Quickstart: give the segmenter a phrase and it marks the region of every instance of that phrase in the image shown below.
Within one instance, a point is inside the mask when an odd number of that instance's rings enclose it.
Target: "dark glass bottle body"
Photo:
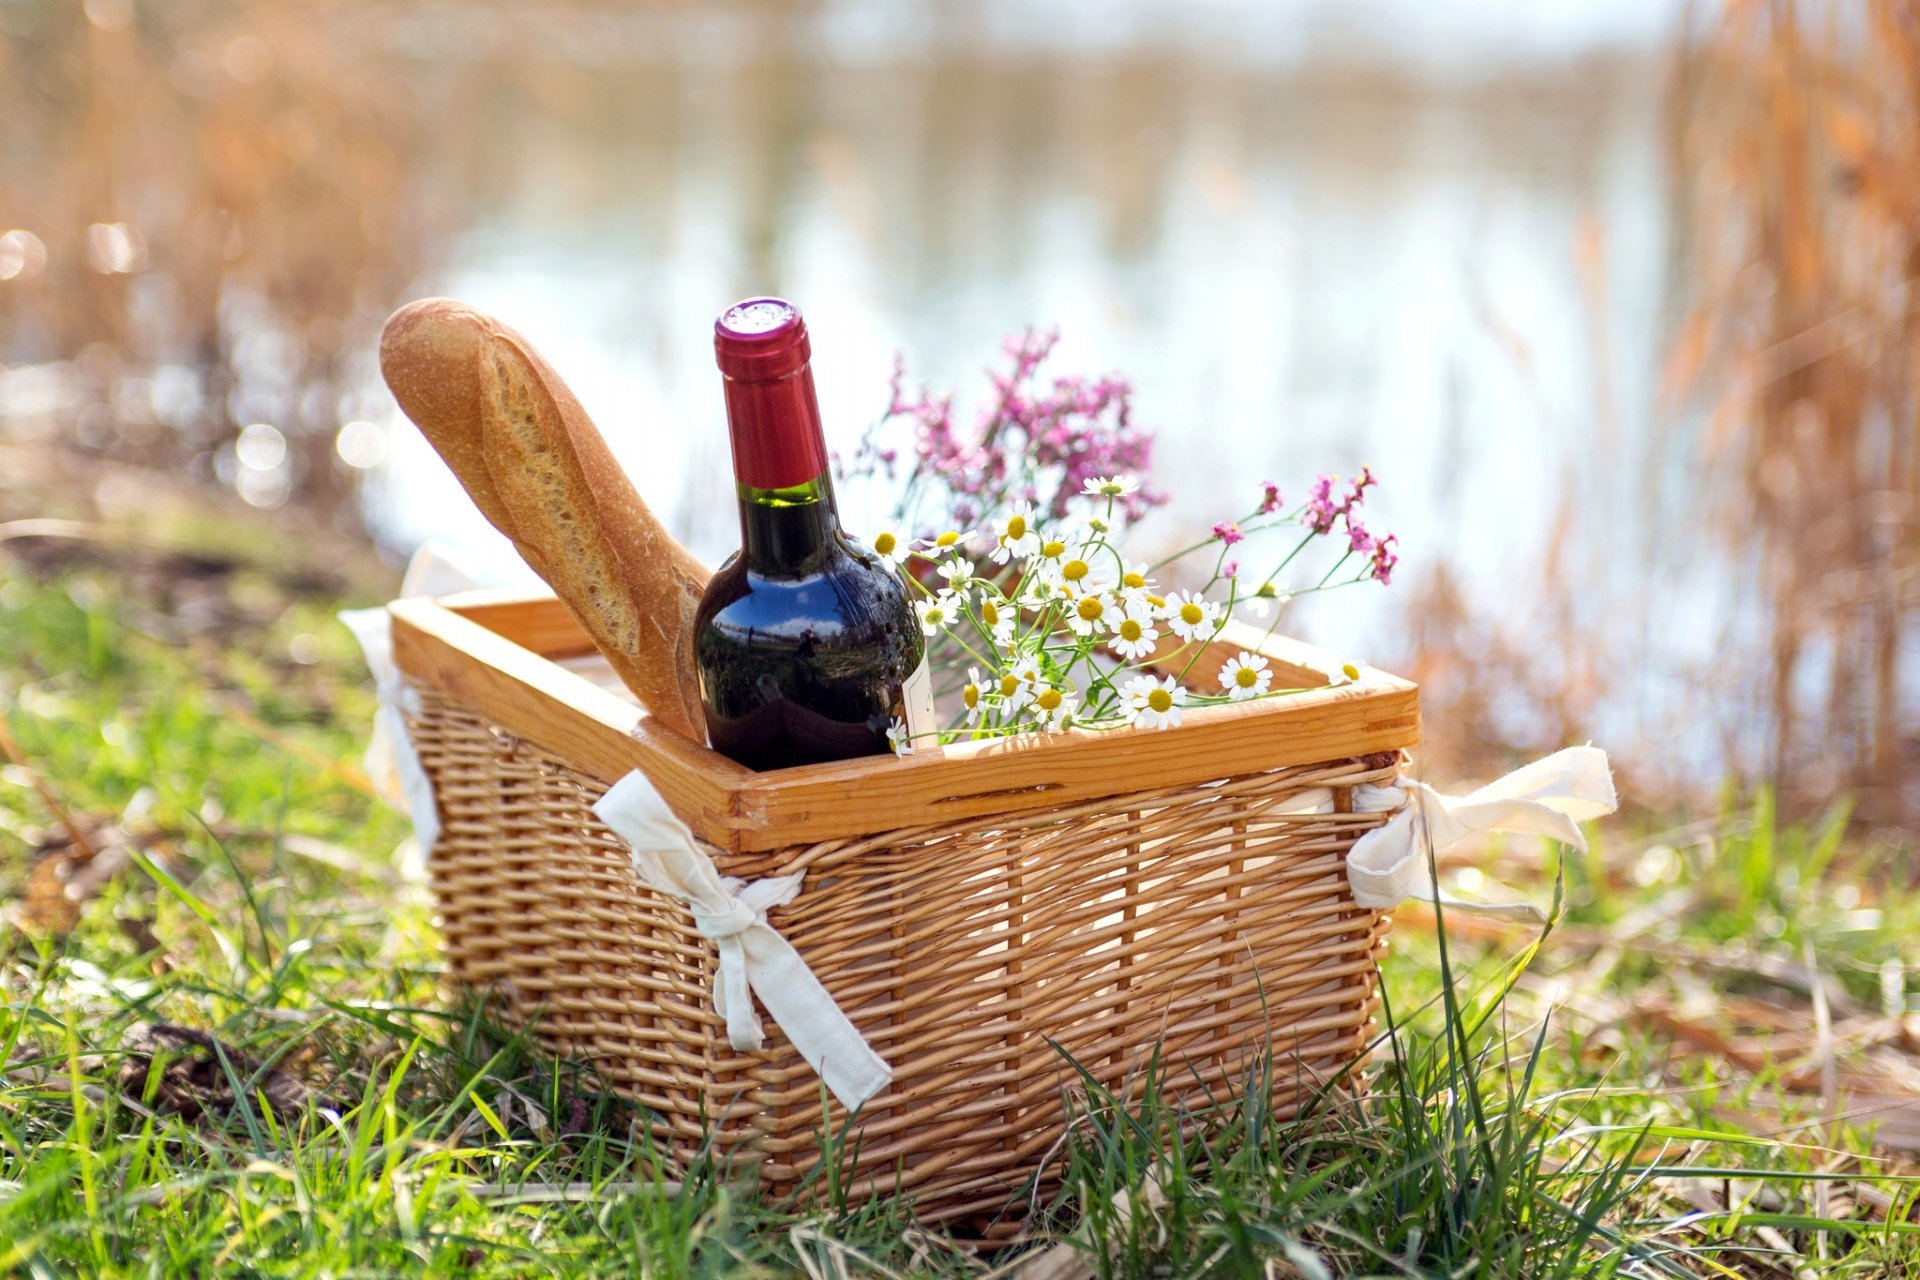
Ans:
[[[728,321],[753,302],[729,310],[715,334],[727,386],[741,522],[742,548],[715,573],[697,610],[695,650],[709,737],[716,750],[755,770],[886,753],[890,725],[908,721],[913,682],[924,677],[924,641],[904,582],[840,529],[811,384],[804,327],[790,307],[790,328],[776,316],[760,330]],[[799,360],[767,350],[798,327]],[[793,483],[769,483],[818,465],[818,471]]]

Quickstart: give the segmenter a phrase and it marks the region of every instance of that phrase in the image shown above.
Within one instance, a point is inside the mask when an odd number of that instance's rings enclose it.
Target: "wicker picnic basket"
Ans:
[[[755,1163],[763,1186],[789,1190],[819,1162],[822,1135],[848,1120],[771,1020],[764,1051],[735,1052],[711,1001],[716,955],[683,906],[640,887],[624,846],[588,807],[630,769],[643,769],[727,874],[753,879],[807,869],[803,893],[769,917],[895,1073],[891,1086],[862,1107],[840,1152],[842,1184],[907,1195],[928,1222],[994,1213],[1047,1180],[1081,1068],[1117,1094],[1136,1087],[1157,1052],[1165,1087],[1189,1095],[1226,1091],[1271,1047],[1276,1111],[1284,1116],[1352,1071],[1369,1041],[1386,916],[1354,906],[1342,863],[1354,839],[1386,816],[1350,813],[1351,787],[1392,780],[1420,730],[1415,686],[1376,670],[1336,689],[1193,711],[1172,731],[1077,734],[755,773],[654,724],[636,705],[564,665],[592,646],[556,601],[476,593],[391,606],[395,660],[420,700],[409,726],[443,818],[430,869],[454,981],[498,993],[497,1010],[557,1055],[583,1062],[657,1119],[659,1139],[676,1160],[706,1148]],[[1332,658],[1300,644],[1250,633],[1285,687],[1327,684]],[[1333,813],[1301,812],[1301,797],[1331,789]]]

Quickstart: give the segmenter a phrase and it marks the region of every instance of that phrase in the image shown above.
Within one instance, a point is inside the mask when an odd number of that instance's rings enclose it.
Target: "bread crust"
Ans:
[[[381,339],[381,371],[402,408],[453,471],[481,511],[560,597],[628,686],[660,723],[697,740],[705,740],[693,655],[694,615],[710,571],[668,533],[646,506],[570,389],[523,336],[494,318],[456,300],[433,298],[409,303],[388,320]]]

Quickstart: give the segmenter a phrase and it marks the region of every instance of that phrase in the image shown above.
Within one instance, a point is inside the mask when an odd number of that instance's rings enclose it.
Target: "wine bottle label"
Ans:
[[[939,728],[935,713],[930,661],[924,656],[918,667],[903,685],[903,698],[905,706],[905,717],[909,734],[913,736],[918,746],[932,746],[938,740],[932,736]]]

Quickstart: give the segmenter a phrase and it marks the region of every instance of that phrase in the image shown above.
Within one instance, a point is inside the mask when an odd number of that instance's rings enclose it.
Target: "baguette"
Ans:
[[[491,317],[453,299],[424,299],[404,306],[388,320],[381,338],[381,370],[396,399],[462,483],[478,508],[557,594],[627,685],[661,724],[702,742],[705,738],[693,654],[693,617],[710,571],[671,536],[646,507],[572,392],[523,337]]]

